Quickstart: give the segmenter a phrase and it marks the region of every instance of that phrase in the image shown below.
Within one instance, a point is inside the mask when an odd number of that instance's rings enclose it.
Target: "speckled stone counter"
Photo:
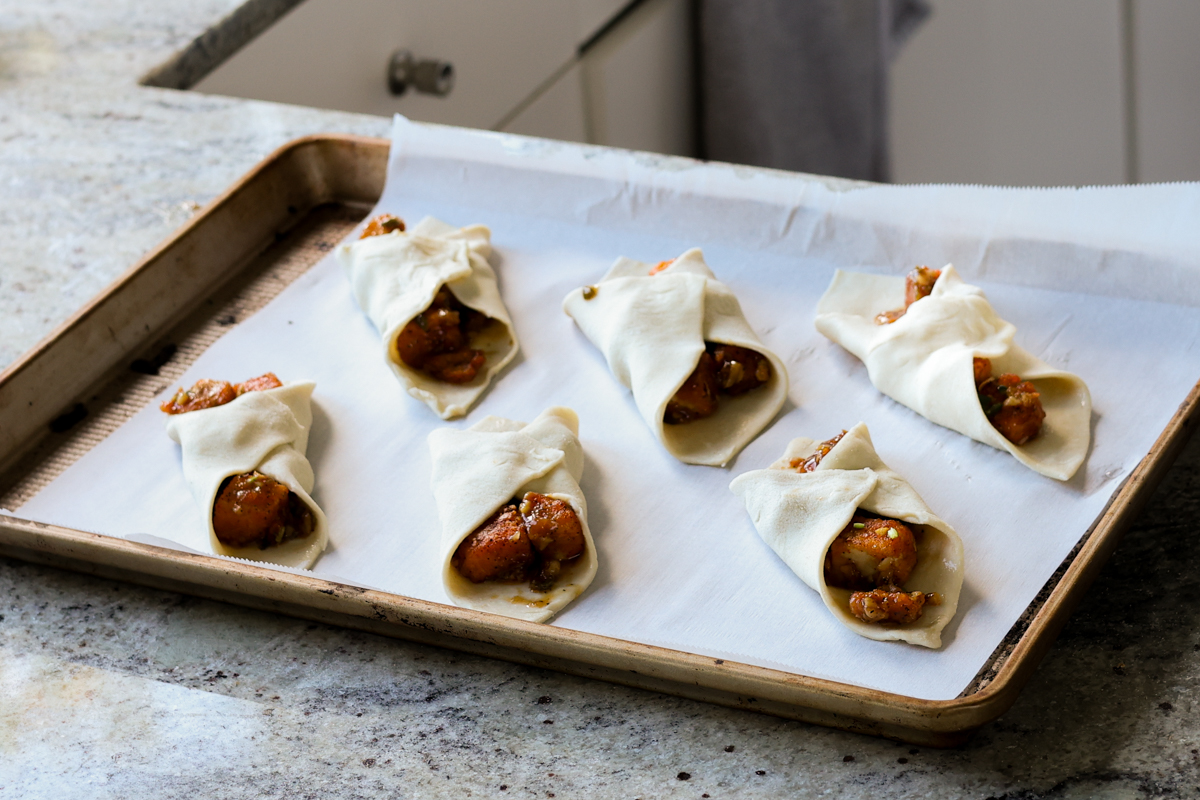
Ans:
[[[643,692],[0,559],[0,798],[613,797],[1111,798],[1200,796],[1200,602],[1200,537],[1193,532],[1200,507],[1200,442],[1187,448],[1012,710],[958,751],[928,750]],[[239,0],[105,0],[0,0],[0,348],[0,368],[13,361],[267,153],[292,138],[321,130],[387,135],[387,120],[138,86],[140,78],[163,64],[188,67],[174,56],[203,34],[226,47],[237,26],[262,24]],[[289,0],[267,0],[258,9],[286,9]]]
[[[0,279],[0,368],[8,365],[167,236],[201,206],[281,144],[302,135],[330,131],[388,136],[390,120],[143,86],[138,81],[240,6],[241,0],[161,0],[151,3],[128,0],[0,0]]]

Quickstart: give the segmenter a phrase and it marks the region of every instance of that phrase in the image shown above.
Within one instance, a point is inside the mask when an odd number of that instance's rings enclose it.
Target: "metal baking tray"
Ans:
[[[965,691],[953,700],[928,701],[726,660],[526,622],[301,575],[0,515],[0,555],[11,557],[685,697],[930,746],[953,746],[966,740],[974,730],[1004,713],[1012,704],[1127,527],[1173,461],[1194,425],[1200,385],[1194,388],[1144,458]],[[16,508],[168,387],[215,339],[253,313],[311,267],[364,217],[384,188],[389,141],[344,135],[319,135],[295,140],[272,154],[0,376],[0,508]]]

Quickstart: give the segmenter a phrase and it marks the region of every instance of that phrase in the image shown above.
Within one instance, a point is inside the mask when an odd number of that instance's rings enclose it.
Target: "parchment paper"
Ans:
[[[1200,375],[1200,187],[1193,185],[1051,190],[927,186],[842,188],[812,178],[397,121],[386,190],[379,207],[414,222],[429,213],[455,225],[483,222],[492,228],[497,272],[524,350],[458,427],[490,414],[528,421],[552,404],[576,409],[587,459],[582,482],[601,563],[596,581],[552,624],[931,699],[949,699],[961,692],[1147,450]],[[240,380],[272,370],[283,379],[317,381],[309,455],[317,474],[315,497],[330,519],[330,546],[314,572],[443,603],[437,548],[439,526],[431,495],[426,435],[444,423],[405,393],[380,359],[377,337],[332,258],[323,260],[264,309],[216,342],[184,376]],[[1064,484],[1039,476],[1005,454],[934,425],[873,390],[861,363],[815,332],[814,307],[837,267],[900,274],[918,263],[939,267],[951,260],[1018,329],[1017,342],[1052,365],[1073,371],[1088,381],[1095,404],[1093,452],[1074,480]],[[867,422],[878,451],[964,539],[967,571],[962,601],[940,651],[866,640],[838,625],[810,590],[762,543],[729,483],[736,474],[770,464],[794,436],[824,439],[860,421]],[[736,294],[761,339],[789,363],[791,398],[775,422],[726,469],[682,465],[658,446],[601,357],[559,309],[568,290],[597,280],[619,254],[655,263],[695,245]],[[163,432],[164,416],[153,405],[142,411],[18,511],[21,516],[113,535],[148,534],[205,552],[204,524],[180,473],[178,448]]]

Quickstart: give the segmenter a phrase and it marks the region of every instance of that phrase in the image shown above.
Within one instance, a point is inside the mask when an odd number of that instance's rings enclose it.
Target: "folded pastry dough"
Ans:
[[[598,567],[595,547],[587,522],[587,504],[578,483],[583,469],[584,453],[577,437],[578,417],[570,408],[551,407],[528,424],[489,415],[468,430],[440,429],[429,434],[434,495],[442,527],[440,555],[445,591],[456,605],[535,622],[547,621],[589,587]],[[586,545],[584,553],[568,565],[548,592],[533,591],[529,583],[487,582],[476,584],[461,576],[450,561],[462,541],[505,504],[527,492],[536,492],[568,503],[580,521]]]
[[[511,320],[499,292],[496,274],[486,259],[491,252],[489,228],[478,224],[458,229],[427,216],[409,232],[393,232],[340,245],[335,252],[349,278],[356,301],[382,335],[386,361],[410,395],[424,402],[445,420],[464,415],[493,379],[516,355],[518,346]],[[405,325],[430,306],[437,292],[444,284],[462,304],[482,313],[500,323],[472,337],[471,346],[486,353],[485,365],[471,382],[460,384],[447,383],[406,365],[400,357],[395,340]]]
[[[649,275],[653,265],[620,257],[598,285],[576,289],[565,298],[563,306],[589,340],[602,351],[614,376],[632,391],[637,408],[656,437],[673,456],[686,463],[723,466],[764,429],[784,403],[789,386],[785,363],[763,345],[748,323],[735,295],[711,273],[700,249],[690,249],[654,275]],[[744,347],[767,357],[772,373],[765,385],[736,397],[722,397],[718,411],[709,417],[677,426],[663,423],[667,404],[696,368],[707,341]]]
[[[305,455],[312,420],[311,397],[315,384],[311,382],[290,382],[278,388],[262,391],[250,391],[223,405],[170,416],[165,424],[168,435],[181,445],[183,473],[196,502],[205,512],[212,551],[217,554],[309,569],[329,542],[326,516],[309,495],[314,483],[314,473]],[[213,529],[213,507],[222,483],[227,478],[255,470],[283,484],[311,508],[315,523],[313,533],[263,550],[256,546],[236,548],[226,546],[218,540]]]
[[[875,324],[875,315],[904,305],[904,278],[838,271],[818,305],[817,330],[863,360],[874,387],[934,422],[1013,455],[1017,460],[1041,474],[1059,480],[1069,480],[1085,459],[1090,443],[1091,398],[1088,389],[1078,376],[1053,368],[1012,342],[1016,328],[998,317],[980,288],[966,284],[951,265],[944,267],[929,296],[910,305],[904,315],[891,324]],[[983,412],[974,382],[973,358],[990,358],[996,373],[1013,373],[1034,384],[1039,392],[1046,415],[1039,435],[1024,445],[1015,445],[998,432]]]
[[[955,614],[963,580],[963,545],[955,530],[936,516],[906,481],[883,463],[875,451],[865,424],[860,423],[846,433],[811,473],[800,473],[788,467],[791,460],[813,455],[818,443],[805,437],[792,440],[783,457],[766,469],[745,473],[734,479],[729,488],[742,499],[760,536],[808,586],[817,591],[837,620],[861,636],[882,641],[900,641],[932,648],[941,647],[941,632]],[[825,556],[834,540],[859,509],[920,527],[917,539],[918,564],[905,584],[905,590],[941,593],[941,605],[926,605],[920,619],[908,624],[868,623],[854,617],[849,610],[850,590],[828,586],[825,581]]]

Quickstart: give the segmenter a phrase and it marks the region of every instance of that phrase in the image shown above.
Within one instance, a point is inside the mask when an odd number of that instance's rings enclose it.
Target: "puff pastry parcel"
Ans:
[[[210,543],[213,553],[309,569],[328,544],[328,526],[325,515],[311,496],[315,475],[305,455],[312,420],[311,397],[315,384],[311,382],[280,383],[272,373],[241,384],[202,380],[189,390],[181,390],[161,407],[170,415],[166,427],[168,435],[181,446],[183,473],[194,498],[207,519]]]
[[[747,321],[735,295],[711,273],[699,249],[691,249],[674,260],[656,265],[620,258],[598,284],[577,289],[566,297],[563,308],[592,343],[602,351],[614,376],[633,393],[635,404],[654,435],[673,456],[686,463],[717,466],[727,463],[765,428],[787,399],[788,375],[782,360],[764,346]]]
[[[408,232],[400,219],[386,214],[370,223],[360,240],[338,246],[336,254],[350,280],[355,299],[382,336],[385,360],[410,395],[421,400],[445,420],[464,415],[493,379],[516,356],[518,344],[510,318],[499,291],[496,275],[486,259],[491,252],[489,228],[478,224],[459,229],[432,218],[425,218]]]
[[[587,522],[587,504],[578,483],[583,469],[583,452],[577,436],[579,419],[571,409],[553,406],[528,424],[491,416],[465,430],[439,429],[428,436],[433,462],[432,479],[434,495],[442,527],[440,554],[444,588],[456,605],[536,622],[545,622],[580,595],[593,580],[597,567],[596,549]]]
[[[952,527],[936,516],[904,478],[885,465],[875,452],[866,426],[862,423],[823,444],[802,437],[791,441],[783,457],[767,468],[739,475],[729,488],[742,499],[760,536],[802,581],[820,594],[827,608],[840,623],[861,636],[882,641],[900,641],[932,648],[941,647],[941,632],[956,613],[963,580],[963,543]]]
[[[1015,327],[998,316],[980,288],[965,283],[950,264],[938,274],[929,292],[902,311],[892,311],[906,299],[903,278],[838,271],[819,304],[816,329],[863,361],[874,387],[932,421],[1008,453],[1030,468],[1056,480],[1067,480],[1081,467],[1090,444],[1091,399],[1086,384],[1076,375],[1053,368],[1014,343]],[[1009,404],[1036,397],[1045,413],[1038,432],[1020,445],[1010,440],[992,423],[982,404],[1003,411],[1006,390]],[[981,385],[975,378],[982,366],[1013,386]]]

